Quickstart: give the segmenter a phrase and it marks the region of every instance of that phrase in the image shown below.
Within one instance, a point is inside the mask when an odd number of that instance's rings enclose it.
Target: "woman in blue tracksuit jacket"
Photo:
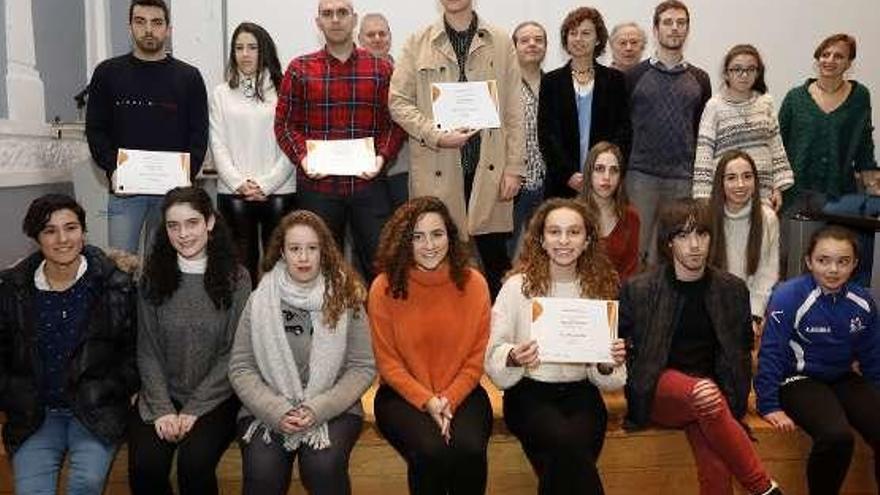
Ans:
[[[812,235],[805,259],[810,273],[787,281],[776,288],[769,302],[755,385],[758,398],[758,412],[777,429],[787,431],[799,426],[813,438],[813,445],[807,467],[807,481],[811,495],[839,493],[853,453],[853,427],[861,434],[874,451],[875,477],[880,480],[880,389],[880,324],[875,303],[869,292],[849,280],[858,262],[857,241],[853,233],[840,226],[827,226]],[[854,371],[856,361],[859,372]]]

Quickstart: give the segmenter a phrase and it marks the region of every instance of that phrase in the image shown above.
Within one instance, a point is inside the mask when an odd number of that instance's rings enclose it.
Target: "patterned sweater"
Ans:
[[[794,184],[794,177],[782,141],[771,95],[754,93],[752,97],[744,102],[732,102],[723,94],[713,96],[707,103],[702,116],[699,129],[694,167],[693,196],[699,198],[708,197],[711,192],[713,179],[718,161],[725,152],[732,150],[740,150],[748,153],[755,162],[758,173],[761,197],[765,199],[769,197],[773,189],[786,190]]]

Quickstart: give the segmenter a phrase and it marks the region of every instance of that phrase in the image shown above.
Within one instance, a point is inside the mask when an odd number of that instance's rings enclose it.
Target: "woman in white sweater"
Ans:
[[[268,33],[258,25],[244,21],[233,32],[228,64],[227,80],[214,88],[210,101],[210,144],[214,162],[219,176],[217,206],[233,232],[242,262],[250,272],[252,283],[257,284],[261,240],[264,248],[271,234],[281,217],[293,207],[293,195],[295,188],[294,168],[278,146],[273,133],[275,106],[282,75],[275,45]]]
[[[750,293],[750,302],[755,331],[759,331],[770,294],[779,277],[779,223],[775,212],[761,200],[759,192],[759,178],[755,163],[749,154],[743,151],[727,151],[720,159],[714,178],[710,204],[713,220],[713,232],[711,237],[710,262],[717,267],[741,278],[745,281]]]
[[[496,385],[505,390],[503,401],[505,421],[510,431],[519,439],[528,458],[539,478],[539,494],[582,494],[603,493],[596,462],[603,443],[608,414],[598,389],[619,389],[626,381],[624,340],[615,339],[609,352],[614,361],[606,364],[541,362],[540,351],[530,328],[535,297],[615,299],[617,295],[618,274],[600,246],[596,223],[581,201],[555,198],[547,201],[536,210],[524,235],[521,253],[510,276],[501,289],[493,308],[490,339],[485,360],[485,370]]]
[[[724,84],[720,92],[712,97],[704,108],[699,128],[693,179],[693,196],[697,198],[708,197],[719,158],[727,151],[736,149],[748,152],[756,164],[761,186],[759,190],[762,198],[778,211],[782,204],[782,192],[792,186],[794,178],[781,138],[779,125],[772,99],[767,90],[764,78],[765,66],[759,53],[753,45],[736,45],[729,50],[725,57],[722,76]]]

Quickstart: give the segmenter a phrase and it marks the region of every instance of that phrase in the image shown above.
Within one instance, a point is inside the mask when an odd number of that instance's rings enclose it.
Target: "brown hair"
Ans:
[[[561,41],[563,49],[568,53],[567,42],[567,36],[570,31],[575,28],[585,20],[591,21],[595,28],[597,41],[593,53],[594,60],[603,54],[608,40],[608,32],[601,14],[597,9],[585,6],[577,8],[567,14],[560,29]]]
[[[753,45],[747,44],[739,44],[732,47],[727,53],[724,58],[722,69],[722,78],[728,86],[727,77],[730,77],[728,73],[728,67],[734,57],[741,55],[748,55],[755,58],[757,65],[757,69],[756,78],[752,88],[755,91],[762,94],[766,93],[768,89],[765,80],[765,65],[758,51]]]
[[[590,212],[594,217],[598,216],[599,208],[592,192],[592,177],[598,157],[604,153],[610,153],[614,155],[618,162],[621,174],[619,183],[613,195],[614,207],[615,213],[618,219],[623,219],[626,215],[626,211],[629,201],[625,191],[623,177],[625,165],[623,155],[619,147],[612,143],[605,141],[600,141],[591,148],[586,158],[584,166],[584,178],[581,196]]]
[[[677,234],[694,232],[711,234],[712,224],[706,201],[692,198],[678,198],[662,203],[658,212],[657,229],[657,249],[665,261],[671,262],[673,257],[669,244]]]
[[[813,56],[815,60],[819,60],[823,52],[835,43],[842,42],[847,45],[849,53],[849,61],[856,59],[857,49],[856,39],[851,35],[843,33],[839,33],[827,37],[818,45],[814,52]]]
[[[394,299],[406,299],[408,295],[408,286],[409,270],[415,265],[412,239],[415,226],[421,217],[428,213],[436,213],[443,219],[449,244],[446,260],[449,266],[450,276],[458,289],[463,291],[469,276],[470,252],[467,245],[460,239],[458,229],[446,205],[438,198],[431,196],[423,196],[410,199],[397,209],[383,227],[376,256],[375,267],[377,273],[385,273],[388,280],[388,291]]]
[[[728,270],[726,247],[727,243],[724,228],[726,198],[724,188],[724,179],[727,165],[734,160],[742,159],[749,163],[754,179],[754,187],[749,218],[749,231],[746,246],[746,275],[752,275],[756,272],[760,259],[763,236],[763,218],[759,179],[755,163],[749,154],[740,150],[732,150],[726,152],[721,156],[715,172],[709,206],[712,219],[712,230],[709,259],[711,264],[722,270]]]
[[[262,263],[263,273],[271,271],[281,257],[287,232],[296,225],[303,225],[312,229],[318,237],[320,246],[320,270],[325,279],[324,302],[322,310],[325,324],[331,327],[336,325],[344,311],[350,309],[356,314],[360,311],[366,299],[366,289],[359,276],[346,261],[335,243],[333,235],[322,219],[315,213],[305,210],[296,210],[285,215],[273,231]]]
[[[853,231],[845,227],[838,225],[826,225],[813,233],[810,239],[807,250],[804,255],[804,259],[809,259],[812,255],[819,241],[826,239],[831,239],[845,241],[851,244],[855,259],[859,260],[859,248],[857,238]]]
[[[683,10],[686,14],[689,24],[690,18],[689,10],[684,3],[678,0],[665,0],[656,6],[655,9],[653,19],[653,24],[655,28],[659,26],[660,16],[666,11],[675,9],[679,10]]]
[[[550,272],[550,259],[543,245],[544,228],[547,216],[553,211],[560,209],[569,209],[579,214],[583,220],[587,239],[586,247],[577,260],[576,269],[581,297],[612,299],[617,297],[619,278],[616,270],[600,245],[596,221],[584,203],[575,199],[553,198],[546,201],[537,208],[529,222],[522,240],[521,252],[508,276],[519,273],[523,275],[522,293],[527,297],[539,297],[548,295],[552,282]]]

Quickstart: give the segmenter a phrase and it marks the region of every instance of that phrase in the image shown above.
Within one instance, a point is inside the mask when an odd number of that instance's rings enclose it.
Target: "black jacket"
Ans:
[[[83,277],[90,293],[89,315],[85,320],[81,339],[73,353],[67,375],[67,394],[74,415],[91,432],[106,442],[118,442],[124,435],[130,397],[139,389],[135,350],[136,338],[135,287],[130,275],[122,271],[98,248],[86,246],[83,253],[87,261],[87,270]],[[39,391],[41,369],[36,330],[34,273],[43,259],[42,253],[37,252],[0,274],[0,410],[6,413],[7,421],[3,428],[3,440],[8,451],[12,453],[43,424],[45,414]]]
[[[628,341],[628,378],[625,390],[628,406],[627,427],[642,427],[648,423],[657,382],[666,365],[676,325],[681,318],[688,318],[682,312],[685,300],[674,290],[674,272],[668,264],[632,278],[621,288],[619,319],[619,335]],[[719,344],[715,358],[715,381],[726,398],[734,417],[740,419],[745,415],[751,379],[751,352],[753,341],[749,293],[743,281],[728,273],[708,267],[706,271],[707,283],[705,303]]]
[[[545,197],[572,197],[579,194],[567,186],[569,178],[584,167],[580,162],[580,136],[576,100],[569,60],[564,66],[547,73],[542,77],[539,96],[538,125],[539,146],[547,167],[547,180],[545,184]],[[623,74],[615,69],[608,68],[597,63],[594,67],[594,82],[589,147],[601,141],[608,141],[619,146],[624,156],[623,168],[628,156],[631,138],[631,126],[625,80]]]

